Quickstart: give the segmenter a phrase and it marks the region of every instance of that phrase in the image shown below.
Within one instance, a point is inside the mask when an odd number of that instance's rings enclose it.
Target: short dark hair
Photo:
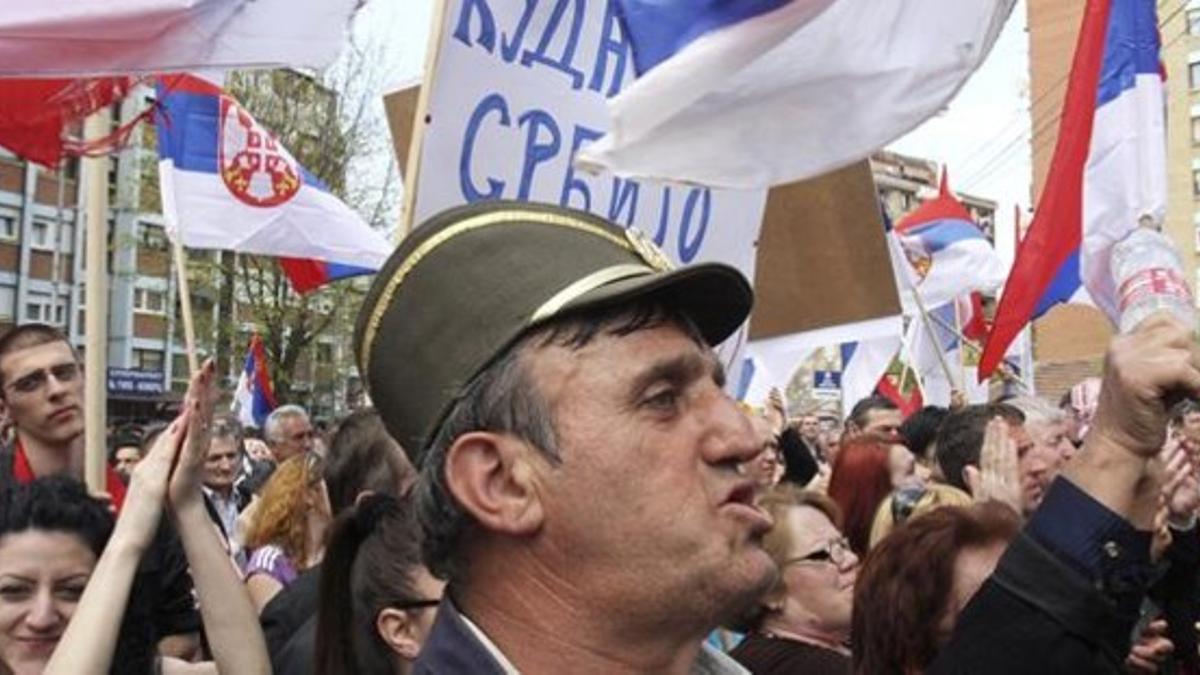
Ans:
[[[950,412],[943,422],[936,438],[936,458],[946,481],[959,489],[968,490],[963,473],[966,466],[978,466],[985,431],[989,421],[999,416],[1011,425],[1023,425],[1025,420],[1024,414],[1014,406],[1002,402],[967,406]]]
[[[404,487],[415,475],[415,471],[399,444],[388,434],[377,411],[371,407],[352,413],[338,425],[327,451],[323,473],[333,513],[337,514],[352,506],[360,493],[367,491],[398,496]]]
[[[23,485],[15,485],[0,492],[0,537],[32,530],[40,530],[70,534],[82,540],[95,555],[99,558],[113,530],[114,519],[105,503],[90,496],[83,484],[76,480],[65,476],[47,476]]]
[[[899,432],[906,446],[916,457],[928,460],[932,459],[925,454],[935,440],[943,422],[950,412],[947,408],[939,406],[929,405],[912,414],[901,424]]]
[[[869,413],[876,410],[881,410],[890,411],[900,409],[894,402],[887,398],[876,394],[867,397],[857,402],[852,409],[850,414],[847,418],[847,425],[852,424],[860,430],[867,426]]]
[[[1170,408],[1170,423],[1177,426],[1182,424],[1187,415],[1193,413],[1200,412],[1200,401],[1190,398],[1184,398]]]
[[[109,437],[108,444],[110,461],[115,461],[116,451],[121,448],[128,447],[134,447],[138,449],[140,456],[145,454],[141,447],[142,437],[142,430],[138,427],[132,425],[128,425],[118,429]]]
[[[62,342],[70,348],[75,360],[79,360],[79,354],[71,344],[66,334],[56,327],[40,323],[26,323],[12,328],[0,337],[0,387],[3,387],[3,360],[8,354],[25,349],[55,342]],[[0,388],[0,397],[3,397],[3,390]]]

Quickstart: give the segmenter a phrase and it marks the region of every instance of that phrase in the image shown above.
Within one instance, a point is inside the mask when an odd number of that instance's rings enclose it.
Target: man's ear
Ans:
[[[527,443],[509,434],[488,432],[470,432],[459,437],[448,450],[445,467],[447,485],[454,498],[486,529],[516,535],[532,535],[542,526],[544,511],[534,466],[537,451]]]
[[[973,496],[978,495],[980,491],[982,479],[980,469],[973,465],[966,465],[962,470],[962,476],[964,482],[968,488],[969,493]]]
[[[376,630],[383,641],[392,652],[410,662],[415,660],[422,646],[422,640],[417,630],[417,625],[404,610],[391,607],[386,607],[378,613],[376,620]]]

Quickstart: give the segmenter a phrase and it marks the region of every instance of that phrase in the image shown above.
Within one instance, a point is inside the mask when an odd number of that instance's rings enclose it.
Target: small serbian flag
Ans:
[[[301,292],[335,279],[377,271],[393,248],[385,237],[329,191],[328,187],[305,169],[278,140],[217,84],[196,75],[173,75],[160,78],[157,123],[163,210],[170,235],[182,237],[183,246],[205,249],[222,249],[297,260],[284,262],[284,267]]]
[[[256,333],[251,339],[243,370],[239,378],[232,402],[231,411],[237,415],[241,423],[247,427],[262,428],[267,418],[276,406],[273,390],[267,368],[266,354],[260,337]]]
[[[932,309],[948,303],[963,295],[978,291],[993,292],[1003,283],[1007,269],[982,231],[972,220],[968,211],[951,193],[944,172],[937,197],[924,203],[897,224],[895,231],[905,255],[915,274],[915,291],[919,292],[926,308]]]

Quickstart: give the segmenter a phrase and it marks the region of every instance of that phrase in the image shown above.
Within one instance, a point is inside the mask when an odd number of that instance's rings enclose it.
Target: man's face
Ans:
[[[754,432],[762,450],[758,455],[745,464],[744,472],[755,480],[759,487],[764,490],[774,485],[776,471],[779,465],[779,446],[767,420],[758,415],[752,415],[750,419]]]
[[[140,448],[136,446],[123,446],[118,448],[114,451],[113,458],[113,470],[128,481],[134,468],[141,459],[141,455]]]
[[[1044,460],[1050,464],[1050,475],[1048,481],[1052,479],[1073,456],[1076,450],[1070,439],[1070,423],[1065,420],[1043,424],[1033,424],[1029,423],[1025,425],[1034,444],[1038,451],[1042,452]]]
[[[799,425],[799,433],[803,439],[811,444],[815,444],[819,438],[820,428],[818,420],[815,416],[807,415],[801,418]]]
[[[313,450],[314,433],[307,415],[295,415],[281,419],[278,437],[271,449],[275,456],[276,461],[282,462],[290,458]]]
[[[1184,415],[1180,429],[1186,439],[1194,443],[1200,443],[1200,411],[1196,412],[1189,412]]]
[[[237,439],[231,436],[212,439],[205,461],[203,483],[211,489],[220,492],[226,492],[232,487],[237,474],[238,462],[238,454]]]
[[[0,375],[3,379],[4,402],[10,419],[20,431],[41,442],[54,445],[70,442],[84,432],[84,420],[82,406],[84,383],[82,369],[72,350],[65,342],[56,341],[14,351],[0,359]]]
[[[891,442],[900,442],[899,430],[903,420],[900,411],[877,408],[866,412],[866,422],[862,430],[863,433],[881,438]]]
[[[561,461],[534,464],[545,517],[542,531],[548,556],[570,553],[546,564],[561,566],[580,594],[601,615],[615,617],[629,625],[662,626],[662,622],[688,620],[687,628],[703,629],[749,608],[774,580],[777,568],[759,545],[772,520],[754,504],[755,483],[738,468],[759,453],[763,445],[746,416],[724,392],[718,366],[709,348],[700,346],[675,325],[663,325],[620,336],[602,333],[580,350],[559,346],[531,347],[522,354],[533,382],[552,411]]]
[[[1051,463],[1047,459],[1046,453],[1037,447],[1023,424],[1015,425],[1009,424],[1010,437],[1016,445],[1018,456],[1018,466],[1023,514],[1027,516],[1033,513],[1042,501],[1051,476]]]

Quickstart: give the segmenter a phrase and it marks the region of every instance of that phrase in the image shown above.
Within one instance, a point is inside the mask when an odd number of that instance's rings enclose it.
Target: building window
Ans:
[[[16,320],[16,288],[5,286],[0,286],[0,321],[10,322]]]
[[[161,314],[165,314],[165,293],[161,291],[141,288],[134,289],[134,310],[140,313]]]
[[[18,238],[19,226],[19,219],[17,214],[9,212],[4,212],[0,214],[0,240],[7,240],[14,241]]]
[[[1187,29],[1189,34],[1195,36],[1200,35],[1200,9],[1189,9],[1187,12]]]
[[[38,294],[30,294],[26,300],[24,321],[51,324],[60,326],[65,324],[66,309],[65,302],[53,303],[50,295]]]
[[[1193,194],[1195,198],[1200,198],[1200,169],[1193,168]]]
[[[40,220],[34,220],[31,225],[31,234],[30,245],[36,248],[53,249],[52,223]]]
[[[164,356],[163,352],[159,350],[137,349],[133,349],[133,368],[138,370],[158,372],[162,372],[164,364]]]
[[[166,251],[169,247],[169,243],[163,227],[158,226],[145,223],[139,224],[139,247],[147,249]]]
[[[1197,90],[1200,86],[1200,62],[1194,61],[1189,63],[1189,85],[1192,90]]]

